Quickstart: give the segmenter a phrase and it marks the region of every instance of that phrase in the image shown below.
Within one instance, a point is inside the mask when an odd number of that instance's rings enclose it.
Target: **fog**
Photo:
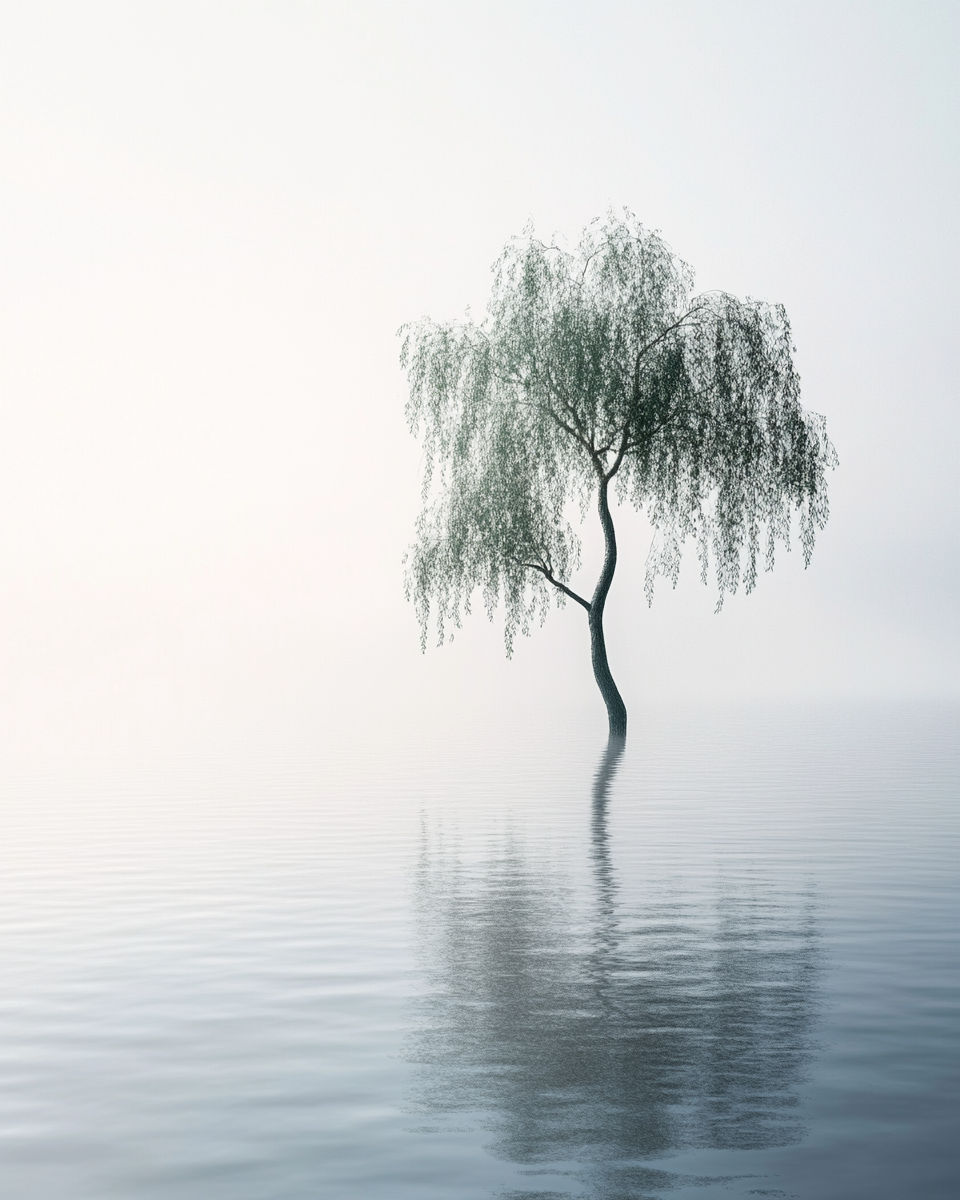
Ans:
[[[641,517],[620,515],[621,567],[608,607],[610,663],[629,707],[680,701],[957,695],[960,685],[957,372],[960,13],[954,4],[616,3],[6,4],[0,13],[0,150],[3,166],[0,278],[2,710],[9,759],[108,765],[147,746],[217,749],[435,722],[481,725],[490,713],[521,723],[537,712],[606,726],[590,672],[586,621],[569,605],[505,662],[500,631],[477,613],[449,646],[421,655],[414,613],[402,595],[402,559],[419,505],[419,448],[405,427],[397,327],[426,313],[441,320],[484,310],[493,259],[525,223],[570,237],[611,206],[628,206],[697,270],[697,285],[784,303],[793,322],[805,407],[824,413],[841,461],[832,483],[832,516],[806,572],[797,550],[717,614],[690,552],[676,592],[661,580],[651,610],[641,592],[649,532]],[[588,525],[585,573],[597,559],[596,530]]]

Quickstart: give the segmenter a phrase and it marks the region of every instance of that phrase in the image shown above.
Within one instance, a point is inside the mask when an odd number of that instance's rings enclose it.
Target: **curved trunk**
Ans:
[[[594,675],[608,712],[610,738],[621,739],[626,736],[627,715],[624,703],[610,671],[607,658],[603,628],[603,614],[606,600],[614,575],[617,559],[616,537],[608,502],[608,481],[605,477],[599,484],[598,508],[605,541],[605,556],[600,576],[590,604],[588,618],[591,640],[591,655]]]

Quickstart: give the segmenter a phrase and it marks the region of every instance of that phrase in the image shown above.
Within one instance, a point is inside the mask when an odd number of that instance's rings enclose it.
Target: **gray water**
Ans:
[[[453,737],[429,730],[348,743],[320,736],[307,751],[179,761],[174,748],[123,778],[74,777],[62,766],[11,774],[3,790],[0,860],[0,1193],[11,1200],[307,1200],[440,1200],[766,1196],[884,1200],[960,1196],[957,881],[960,710],[949,704],[634,714],[630,743],[619,762],[573,723],[521,730],[491,726]]]

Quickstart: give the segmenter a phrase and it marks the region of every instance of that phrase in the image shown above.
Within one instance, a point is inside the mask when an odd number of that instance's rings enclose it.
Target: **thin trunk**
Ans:
[[[588,617],[591,640],[591,653],[594,675],[608,712],[610,738],[621,739],[626,736],[627,715],[624,703],[610,671],[607,658],[603,628],[603,614],[606,600],[614,575],[617,559],[616,537],[607,497],[609,479],[603,478],[599,484],[598,508],[605,541],[605,556],[600,576],[590,604]]]

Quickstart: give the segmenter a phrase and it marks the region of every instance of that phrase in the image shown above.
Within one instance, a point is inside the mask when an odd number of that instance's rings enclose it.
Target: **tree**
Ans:
[[[486,319],[439,325],[428,319],[405,327],[401,361],[410,382],[407,414],[412,433],[424,436],[425,470],[417,539],[407,557],[407,595],[415,601],[424,646],[433,609],[441,644],[450,625],[458,627],[479,588],[489,615],[503,602],[508,656],[518,630],[527,635],[534,619],[545,620],[553,596],[561,606],[569,598],[587,612],[594,674],[607,709],[611,737],[625,737],[627,712],[608,665],[602,620],[618,554],[610,497],[644,510],[656,534],[647,561],[647,602],[658,574],[677,581],[683,543],[695,541],[705,584],[713,558],[720,604],[743,580],[747,593],[755,587],[760,549],[770,570],[778,543],[789,549],[794,509],[806,564],[828,515],[826,471],[836,463],[823,418],[802,409],[789,322],[784,307],[716,292],[692,296],[693,273],[660,238],[627,213],[591,223],[574,253],[542,242],[529,229],[508,244],[497,263]],[[606,548],[603,565],[589,600],[569,585],[580,560],[578,539],[569,521],[572,502],[579,502],[581,518],[595,501]]]

